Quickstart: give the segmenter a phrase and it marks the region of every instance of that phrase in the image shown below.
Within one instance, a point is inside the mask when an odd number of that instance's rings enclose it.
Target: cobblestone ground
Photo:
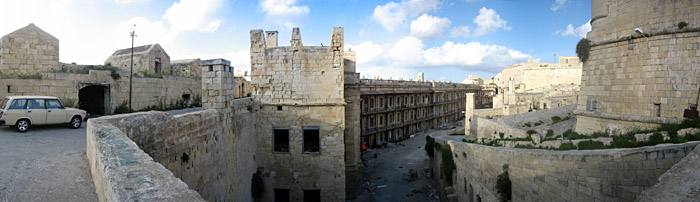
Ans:
[[[371,149],[362,154],[365,165],[364,170],[364,175],[365,181],[361,192],[356,201],[361,202],[387,202],[391,201],[402,202],[415,202],[440,201],[435,188],[430,180],[429,171],[429,159],[424,149],[425,141],[425,136],[436,131],[428,131],[417,135],[405,141],[398,143],[390,143],[387,148],[375,149]],[[416,170],[417,177],[411,178],[409,174],[410,169]]]
[[[17,132],[11,127],[0,127],[0,201],[97,201],[97,197],[89,170],[85,152],[86,142],[86,124],[78,129],[72,129],[66,125],[40,126],[32,126],[28,132],[24,133]]]

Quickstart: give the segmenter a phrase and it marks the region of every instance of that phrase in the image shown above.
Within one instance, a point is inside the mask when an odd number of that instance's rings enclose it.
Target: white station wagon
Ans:
[[[60,100],[56,97],[42,96],[6,96],[0,103],[0,126],[13,126],[20,132],[24,132],[28,130],[31,125],[63,124],[68,123],[73,128],[79,129],[86,115],[86,111],[78,109],[64,107]]]

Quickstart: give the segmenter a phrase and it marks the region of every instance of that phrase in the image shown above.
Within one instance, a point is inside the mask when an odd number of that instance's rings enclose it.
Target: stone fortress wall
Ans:
[[[699,28],[700,16],[700,2],[691,0],[669,1],[654,1],[650,0],[632,1],[610,0],[593,0],[591,13],[593,17],[591,23],[592,31],[587,35],[591,42],[590,57],[584,64],[581,91],[577,113],[580,118],[575,130],[580,133],[590,133],[598,131],[608,131],[614,134],[624,133],[635,128],[655,128],[664,123],[679,123],[685,110],[691,104],[695,104],[700,82],[700,52],[698,48],[700,44]],[[687,22],[688,26],[682,29],[677,26],[679,22]],[[635,28],[639,28],[644,34],[635,33]]]
[[[513,90],[520,92],[535,91],[538,89],[554,85],[565,84],[580,85],[581,80],[580,76],[581,72],[582,63],[572,59],[569,63],[561,63],[557,64],[547,63],[535,63],[529,62],[516,64],[505,68],[493,78],[493,82],[500,88],[506,92],[509,87],[509,82],[511,79],[518,90]],[[568,60],[567,57],[560,57],[559,61]],[[523,84],[524,88],[520,89]]]
[[[441,195],[454,199],[453,201],[498,201],[499,195],[496,190],[497,176],[507,170],[512,184],[512,197],[514,201],[634,201],[642,191],[657,183],[658,178],[678,162],[695,150],[700,141],[674,145],[666,144],[639,148],[579,151],[557,151],[496,147],[453,141],[438,137],[435,142],[451,149],[456,167],[453,177],[453,185],[447,185],[441,172],[442,158],[442,151],[437,150],[431,161],[434,179],[438,187],[446,187],[447,191],[440,189]]]

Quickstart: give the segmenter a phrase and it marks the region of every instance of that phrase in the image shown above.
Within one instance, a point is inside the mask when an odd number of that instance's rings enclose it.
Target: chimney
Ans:
[[[278,31],[266,31],[266,48],[274,48],[278,47]]]

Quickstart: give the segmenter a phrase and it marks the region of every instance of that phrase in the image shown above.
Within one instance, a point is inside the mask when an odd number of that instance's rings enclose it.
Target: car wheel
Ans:
[[[20,132],[26,132],[29,128],[31,124],[30,124],[29,120],[25,119],[24,119],[17,121],[16,125],[15,125],[17,130]]]
[[[80,116],[74,116],[71,120],[70,124],[72,128],[77,129],[78,127],[79,129],[82,123],[82,120]]]

